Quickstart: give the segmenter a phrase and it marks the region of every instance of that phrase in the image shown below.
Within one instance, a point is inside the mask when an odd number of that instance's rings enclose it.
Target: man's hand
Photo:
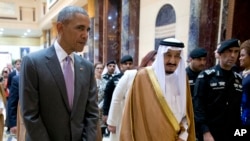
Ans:
[[[103,115],[102,118],[103,122],[106,123],[107,121],[108,116],[107,115]]]
[[[16,135],[17,131],[17,127],[15,126],[13,127],[11,127],[10,130],[11,133]]]
[[[203,140],[206,141],[214,141],[214,139],[211,133],[209,132],[207,132],[203,134]]]
[[[108,125],[108,129],[111,133],[115,134],[116,132],[116,126],[114,126]]]

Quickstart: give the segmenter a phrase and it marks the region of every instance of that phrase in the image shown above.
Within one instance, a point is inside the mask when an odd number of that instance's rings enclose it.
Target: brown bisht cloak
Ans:
[[[146,67],[148,68],[142,69],[138,72],[126,101],[122,122],[120,141],[175,141],[179,138],[179,134],[182,129],[169,107],[163,96],[160,86],[157,81],[154,71],[150,67]],[[188,123],[188,141],[195,141],[195,137],[194,118],[192,100],[188,83],[187,84],[187,95],[186,99],[187,101],[186,115]]]

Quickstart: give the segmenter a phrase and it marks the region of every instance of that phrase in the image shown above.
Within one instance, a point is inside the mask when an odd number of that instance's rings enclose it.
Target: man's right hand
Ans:
[[[16,135],[17,131],[17,127],[15,126],[13,127],[11,127],[10,130],[11,133]]]
[[[108,129],[111,133],[115,134],[116,132],[116,126],[114,126],[108,125]]]
[[[203,134],[203,140],[206,141],[214,141],[214,139],[211,133],[209,132],[207,132]]]

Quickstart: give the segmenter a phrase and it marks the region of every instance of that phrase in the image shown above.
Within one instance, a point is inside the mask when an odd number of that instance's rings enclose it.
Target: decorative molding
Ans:
[[[4,17],[0,16],[0,20],[1,19],[7,20],[5,19],[10,20],[17,20],[17,18],[13,17]]]
[[[16,4],[13,2],[6,2],[0,1],[0,17],[16,17]]]

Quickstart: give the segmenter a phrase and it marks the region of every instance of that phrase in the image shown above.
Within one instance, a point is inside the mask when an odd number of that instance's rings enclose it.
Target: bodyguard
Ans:
[[[188,58],[189,65],[186,69],[186,72],[188,76],[189,82],[191,93],[192,97],[194,95],[193,93],[194,85],[195,87],[196,78],[197,78],[199,73],[203,70],[204,70],[206,62],[207,51],[203,48],[196,48],[194,49],[190,52],[189,59]]]
[[[197,128],[197,134],[200,141],[206,140],[225,141],[232,140],[235,130],[239,128],[240,124],[240,103],[241,99],[242,87],[241,82],[242,80],[239,74],[233,71],[232,68],[235,64],[237,60],[239,53],[239,49],[240,44],[238,39],[232,39],[222,42],[219,45],[217,52],[219,56],[219,64],[215,66],[200,73],[196,81],[194,91],[194,95],[193,102],[194,106],[195,120]]]

